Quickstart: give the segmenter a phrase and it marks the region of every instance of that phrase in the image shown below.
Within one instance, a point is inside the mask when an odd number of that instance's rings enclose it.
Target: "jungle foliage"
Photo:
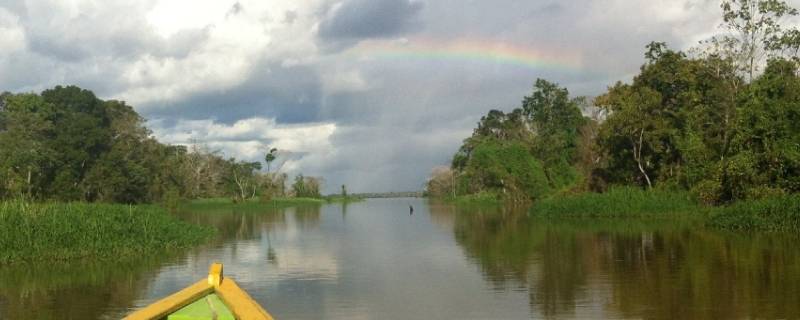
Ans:
[[[491,110],[486,116],[482,117],[471,137],[466,140],[453,158],[451,167],[455,175],[453,186],[457,195],[484,193],[493,193],[507,199],[524,200],[540,198],[551,192],[572,185],[578,178],[578,174],[574,167],[577,157],[579,128],[586,122],[579,108],[580,99],[570,99],[567,90],[547,81],[539,79],[534,86],[535,90],[531,96],[525,97],[521,107],[507,113],[497,110]],[[437,185],[433,188],[429,185],[429,192],[448,194],[450,190],[441,187],[442,179],[431,179]]]
[[[663,42],[653,42],[646,47],[645,63],[630,83],[617,82],[591,101],[581,98],[570,98],[567,89],[541,79],[537,80],[532,94],[523,99],[522,106],[507,113],[493,109],[480,120],[471,137],[467,138],[453,158],[448,178],[454,182],[448,189],[441,168],[429,183],[429,192],[462,195],[491,192],[512,200],[525,198],[536,200],[547,194],[592,191],[603,192],[613,185],[686,192],[702,204],[717,205],[794,194],[800,192],[800,79],[798,72],[800,38],[798,29],[785,29],[779,23],[782,18],[798,15],[798,11],[782,1],[772,0],[756,1],[736,0],[722,2],[724,36],[713,37],[688,53],[671,49]]]
[[[3,93],[0,97],[0,199],[20,198],[35,201],[49,200],[124,203],[164,203],[171,208],[178,199],[189,198],[229,197],[237,201],[264,196],[286,197],[293,194],[285,187],[287,174],[276,172],[261,172],[261,163],[235,160],[201,145],[185,146],[163,144],[156,140],[145,124],[145,120],[123,101],[98,99],[91,91],[72,86],[59,86],[39,93]],[[266,155],[265,160],[268,168],[278,156],[278,150],[273,148]],[[318,194],[304,194],[301,196],[318,196]]]

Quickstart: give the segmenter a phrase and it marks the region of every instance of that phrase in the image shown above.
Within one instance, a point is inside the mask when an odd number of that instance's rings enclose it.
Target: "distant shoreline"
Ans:
[[[405,192],[396,192],[374,193],[360,193],[352,194],[352,196],[362,198],[410,198],[408,197],[415,198],[420,198],[424,197],[424,193],[421,191],[409,191]]]

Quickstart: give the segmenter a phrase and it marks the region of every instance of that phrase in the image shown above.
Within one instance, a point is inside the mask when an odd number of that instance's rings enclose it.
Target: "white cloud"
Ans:
[[[125,77],[128,89],[119,95],[135,105],[152,105],[170,101],[203,91],[223,91],[236,86],[247,80],[255,67],[266,61],[290,61],[296,64],[307,63],[308,58],[301,60],[294,57],[300,56],[313,57],[317,54],[312,33],[308,27],[306,19],[295,19],[290,22],[283,18],[287,12],[302,12],[307,15],[314,10],[315,5],[312,1],[304,4],[284,3],[266,3],[262,1],[160,1],[147,15],[147,19],[161,37],[168,39],[182,31],[203,29],[208,31],[208,37],[185,57],[163,57],[146,55],[126,68]],[[294,26],[304,24],[306,28]]]
[[[10,54],[25,48],[25,36],[24,31],[20,25],[18,17],[7,10],[0,8],[0,49],[0,59]]]
[[[288,172],[295,173],[301,169],[311,169],[310,175],[320,175],[319,171],[313,173],[313,169],[318,168],[335,152],[331,139],[337,129],[336,123],[309,123],[293,125],[286,125],[278,124],[274,119],[260,118],[251,118],[237,121],[229,125],[211,120],[178,120],[175,124],[168,127],[163,127],[163,122],[155,121],[151,123],[154,129],[154,134],[160,141],[173,144],[186,145],[196,144],[206,145],[213,150],[220,150],[228,157],[253,161],[261,161],[268,148],[277,148],[287,156],[283,169]]]
[[[289,61],[291,65],[312,64],[317,56],[313,26],[322,1],[272,2],[249,0],[188,0],[110,1],[76,0],[67,1],[29,0],[6,8],[0,5],[0,60],[30,45],[30,50],[12,63],[36,67],[47,66],[47,73],[29,81],[29,86],[17,86],[9,89],[41,90],[59,84],[89,85],[102,97],[125,100],[142,110],[169,103],[202,92],[228,90],[245,82],[257,66],[272,62]]]
[[[633,34],[643,34],[661,37],[668,36],[678,40],[686,40],[685,36],[690,36],[699,32],[706,32],[713,31],[720,20],[719,2],[708,0],[689,0],[685,1],[665,0],[639,1],[622,0],[598,1],[585,1],[566,2],[560,3],[564,8],[562,14],[566,18],[574,19],[577,26],[581,29],[600,35],[600,32],[613,31],[602,36],[607,39],[626,38]],[[581,35],[570,33],[565,35],[568,40]],[[649,39],[657,41],[670,39]]]
[[[359,70],[355,68],[350,69],[346,69],[339,67],[335,67],[323,72],[322,78],[325,91],[329,94],[344,92],[352,92],[363,91],[369,88],[368,84]]]
[[[173,0],[171,1],[160,1],[146,14],[146,18],[149,23],[154,26],[158,34],[165,38],[168,38],[178,32],[187,29],[201,29],[207,26],[223,22],[226,17],[236,2],[235,0],[198,1],[192,0]]]

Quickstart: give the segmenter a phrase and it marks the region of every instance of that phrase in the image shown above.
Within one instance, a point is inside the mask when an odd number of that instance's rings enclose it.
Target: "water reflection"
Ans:
[[[211,261],[224,262],[226,272],[279,319],[384,319],[419,318],[466,319],[583,318],[800,318],[800,250],[797,236],[728,234],[708,231],[694,220],[544,220],[533,218],[522,208],[460,207],[417,199],[381,199],[356,203],[292,208],[221,208],[181,213],[181,218],[218,229],[218,237],[208,244],[173,256],[91,264],[51,265],[0,268],[0,319],[116,319],[204,277]],[[409,216],[409,204],[416,209]]]
[[[287,216],[294,214],[297,220],[301,221],[304,226],[313,225],[319,218],[320,206],[302,206],[298,208],[276,208],[268,207],[246,207],[242,208],[232,207],[226,208],[194,209],[190,211],[183,211],[178,214],[184,220],[197,224],[212,226],[217,230],[216,243],[224,243],[237,240],[250,240],[259,238],[262,232],[276,229],[285,229],[287,225]]]
[[[151,272],[159,267],[167,258],[145,258],[118,261],[35,264],[4,266],[0,271],[0,318],[5,319],[99,319],[105,313],[127,309],[139,295],[143,293],[148,284],[148,279],[153,276]]]
[[[438,221],[452,216],[455,238],[468,257],[478,265],[494,290],[524,290],[528,292],[532,317],[566,317],[681,318],[729,319],[734,318],[795,318],[800,316],[800,252],[795,245],[799,237],[788,235],[747,235],[712,232],[692,221],[640,220],[636,221],[580,220],[547,221],[530,217],[525,210],[510,208],[486,209],[464,208],[442,205],[431,205],[432,215]]]

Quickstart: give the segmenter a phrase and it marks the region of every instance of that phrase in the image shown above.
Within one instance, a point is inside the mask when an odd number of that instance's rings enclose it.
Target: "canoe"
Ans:
[[[197,282],[171,295],[166,297],[128,315],[124,320],[221,320],[225,319],[254,320],[273,320],[272,316],[256,302],[243,290],[237,285],[235,281],[222,275],[222,263],[212,263],[208,277]]]

